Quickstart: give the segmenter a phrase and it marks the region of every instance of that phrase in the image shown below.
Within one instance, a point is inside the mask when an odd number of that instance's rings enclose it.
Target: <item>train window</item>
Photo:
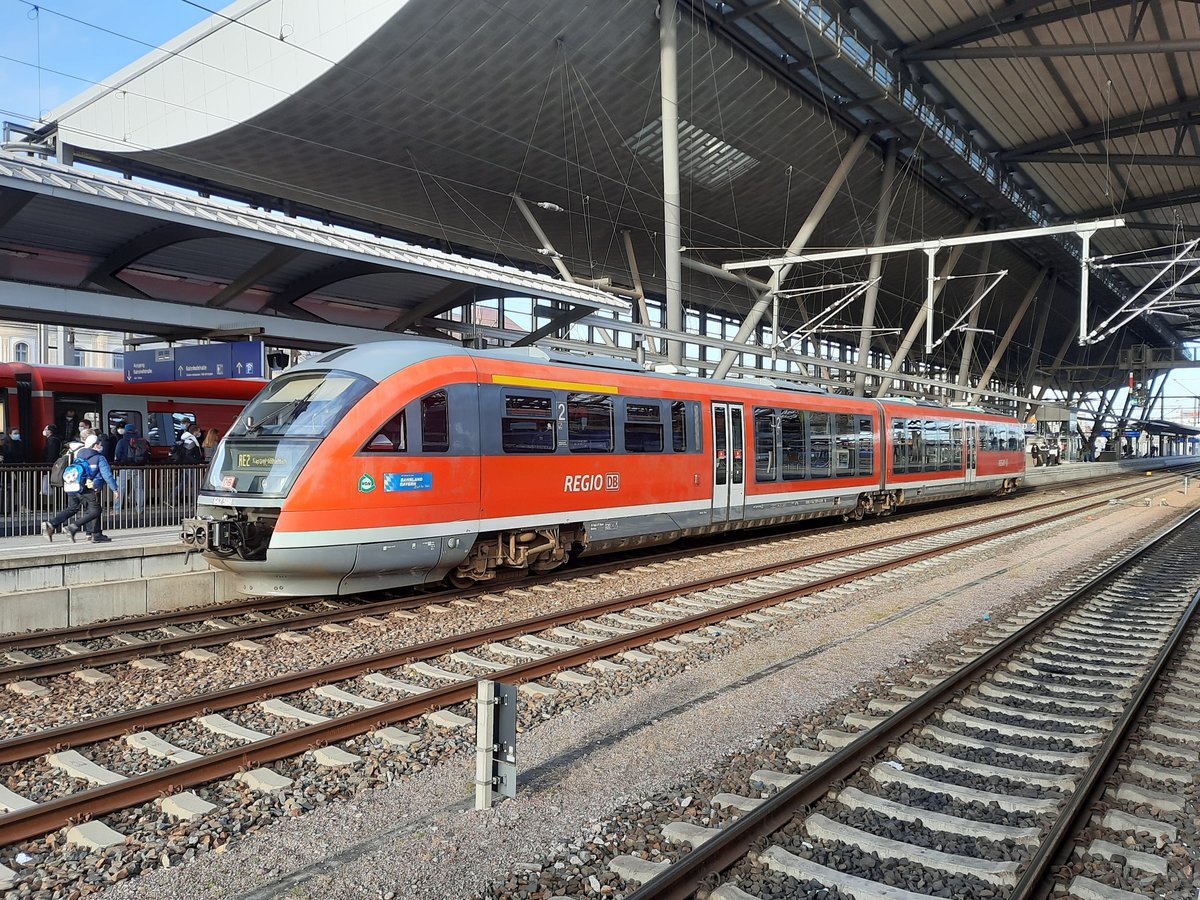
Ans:
[[[907,420],[908,470],[911,473],[924,471],[926,446],[923,420]]]
[[[777,480],[776,425],[778,413],[773,409],[754,407],[753,412],[754,430],[755,476],[756,482],[773,482]]]
[[[106,434],[111,435],[115,432],[120,436],[126,424],[134,424],[139,434],[143,434],[143,420],[141,412],[133,410],[109,410],[107,414]]]
[[[811,478],[830,477],[831,447],[831,417],[829,413],[823,412],[808,412],[810,447],[809,458]]]
[[[643,403],[627,402],[625,408],[625,419],[624,431],[625,451],[633,453],[655,453],[662,452],[664,448],[664,430],[661,420],[662,410],[657,403],[647,402]]]
[[[1024,431],[1018,426],[1006,426],[1009,433],[1008,451],[1012,452],[1023,452],[1024,444]]]
[[[857,448],[858,464],[857,470],[860,475],[872,475],[874,471],[873,457],[874,449],[875,431],[873,419],[869,417],[858,417],[858,444]]]
[[[723,485],[727,483],[728,462],[727,457],[728,453],[727,438],[726,411],[725,407],[716,407],[714,411],[714,440],[715,462],[714,485]]]
[[[854,416],[846,414],[838,414],[834,416],[835,434],[834,475],[841,477],[854,476],[856,461],[857,425]]]
[[[347,412],[375,383],[359,375],[347,372],[307,370],[283,376],[270,382],[246,408],[231,430],[228,436],[295,437],[325,437]]]
[[[953,469],[960,470],[963,468],[963,427],[961,423],[955,423],[952,425],[951,440]]]
[[[892,461],[892,472],[900,474],[907,472],[908,457],[907,424],[905,419],[896,418],[891,421]]]
[[[177,442],[185,429],[190,425],[196,422],[196,414],[192,412],[153,412],[148,415],[148,426],[143,435],[152,446],[171,447]]]
[[[363,452],[378,453],[402,453],[407,451],[407,439],[406,412],[402,410],[379,429],[367,444],[362,448]]]
[[[447,452],[449,448],[448,396],[446,390],[438,390],[427,395],[421,399],[422,452],[429,453]]]
[[[673,401],[671,405],[671,418],[672,448],[674,452],[687,452],[688,448],[687,431],[687,403],[683,401]]]
[[[779,415],[779,457],[784,481],[802,481],[808,474],[808,448],[804,438],[804,414],[797,409],[785,409]]]
[[[606,453],[614,450],[613,422],[613,403],[611,397],[587,393],[569,393],[567,397],[567,415],[569,448],[571,452],[586,453]]]
[[[505,414],[501,419],[502,449],[510,453],[553,453],[557,447],[557,435],[553,418],[551,398],[547,395],[506,395],[505,400]]]

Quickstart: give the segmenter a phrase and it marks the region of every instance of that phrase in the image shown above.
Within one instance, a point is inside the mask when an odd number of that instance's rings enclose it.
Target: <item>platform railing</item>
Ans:
[[[103,530],[176,526],[182,518],[194,514],[196,497],[206,469],[205,465],[152,464],[141,466],[112,466],[120,497],[105,487],[100,492]],[[0,466],[0,537],[36,534],[44,522],[67,506],[67,495],[62,488],[50,485],[50,465],[11,466]]]

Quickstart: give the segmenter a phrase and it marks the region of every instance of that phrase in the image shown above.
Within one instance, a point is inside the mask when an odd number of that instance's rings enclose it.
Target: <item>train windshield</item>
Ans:
[[[324,438],[355,402],[375,384],[367,378],[348,372],[334,370],[329,371],[305,371],[283,376],[273,381],[250,403],[229,433],[229,437],[270,438]]]

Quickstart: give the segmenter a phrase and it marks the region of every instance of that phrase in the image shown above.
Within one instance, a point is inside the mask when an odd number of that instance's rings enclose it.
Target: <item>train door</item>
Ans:
[[[978,435],[978,424],[973,422],[968,422],[965,427],[966,443],[965,468],[965,480],[967,485],[975,484],[976,478]]]
[[[83,420],[88,420],[94,428],[103,427],[103,421],[101,417],[101,399],[99,395],[56,393],[54,397],[54,422],[59,425],[60,435],[65,442],[75,437]],[[74,416],[68,417],[69,411]]]
[[[743,518],[745,457],[744,448],[744,413],[742,404],[713,403],[713,499],[712,522],[719,523],[730,521],[739,521]]]

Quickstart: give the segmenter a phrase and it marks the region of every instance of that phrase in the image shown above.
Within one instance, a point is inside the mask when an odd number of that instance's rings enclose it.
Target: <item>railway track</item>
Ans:
[[[1102,900],[1128,900],[1140,896],[1196,896],[1187,854],[1180,863],[1176,841],[1195,815],[1190,787],[1200,770],[1200,644],[1195,613],[1200,597],[1200,513],[1194,513],[1122,558],[1062,601],[1039,604],[1027,621],[995,629],[930,676],[916,676],[801,746],[790,747],[782,761],[730,777],[729,789],[689,802],[689,815],[663,810],[658,825],[668,858],[653,861],[636,855],[616,855],[608,866],[627,885],[642,883],[629,899],[703,897],[713,900],[768,900],[775,897],[852,897],[858,900],[922,900],[930,896],[1019,900],[1055,894]],[[756,794],[736,792],[749,781]]]
[[[265,637],[277,637],[282,632],[300,633],[313,628],[335,629],[356,621],[443,604],[460,605],[490,600],[497,589],[520,590],[535,580],[526,579],[490,590],[449,591],[374,601],[367,603],[322,598],[249,600],[205,609],[166,612],[90,625],[0,638],[0,653],[6,665],[0,666],[0,685],[24,684],[26,692],[36,692],[35,679],[193,651],[194,658],[205,659],[205,654],[195,652]],[[1137,497],[1179,476],[1175,474],[1141,481],[1133,488],[1121,484],[980,517],[976,523],[996,523],[1049,510],[1067,510],[1100,498],[1121,500]],[[558,577],[563,581],[592,578],[630,565],[627,559],[574,568]],[[762,574],[821,563],[846,551],[833,551],[798,557],[762,570]],[[651,565],[678,559],[678,550],[638,558],[637,565]],[[723,545],[716,553],[753,547],[762,540],[760,536]],[[923,530],[916,537],[936,537],[962,527],[957,523]],[[890,545],[892,538],[864,543],[862,551]],[[736,577],[749,577],[751,570]]]
[[[24,779],[32,789],[0,797],[0,846],[58,829],[67,823],[152,801],[160,796],[247,770],[262,790],[272,790],[265,765],[326,747],[321,765],[356,765],[334,742],[368,734],[379,744],[404,748],[418,739],[394,725],[434,711],[448,728],[467,724],[450,709],[474,696],[476,678],[491,675],[522,682],[525,694],[536,699],[633,668],[715,639],[710,629],[751,632],[802,615],[824,602],[822,594],[859,579],[895,577],[903,567],[926,566],[972,547],[1061,523],[1064,514],[1057,503],[1012,525],[982,520],[955,535],[943,528],[911,537],[904,548],[869,545],[842,559],[805,560],[596,604],[251,684],[0,741],[0,765],[34,761],[42,775]],[[184,744],[200,730],[220,736],[222,749],[201,755]],[[193,795],[172,802],[203,816],[208,805]],[[1077,514],[1109,504],[1105,498],[1076,506]],[[64,780],[77,789],[84,782],[91,787],[62,792]],[[536,679],[554,676],[554,687]]]

